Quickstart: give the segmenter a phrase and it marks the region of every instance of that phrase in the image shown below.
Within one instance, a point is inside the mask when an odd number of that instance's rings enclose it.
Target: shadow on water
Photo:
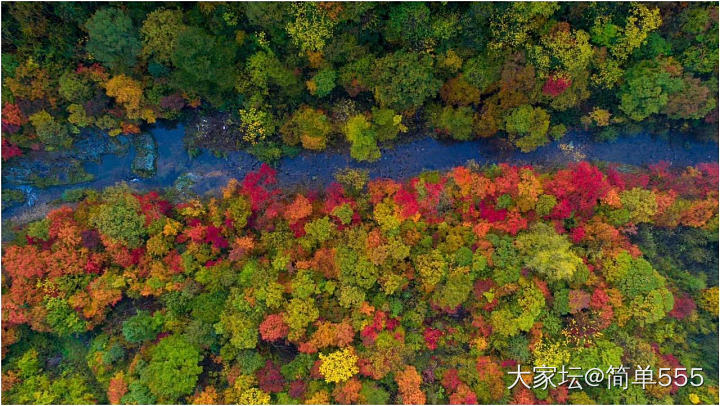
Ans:
[[[302,152],[296,156],[282,158],[276,166],[280,186],[287,189],[298,187],[316,187],[328,184],[339,169],[354,168],[367,170],[372,178],[385,177],[399,179],[410,177],[426,170],[444,170],[473,161],[481,165],[504,162],[518,165],[558,166],[583,160],[611,162],[639,166],[665,160],[674,166],[694,165],[700,162],[718,162],[718,145],[714,142],[696,142],[674,143],[645,134],[621,138],[613,142],[595,142],[588,134],[572,133],[557,141],[529,153],[503,147],[496,139],[483,139],[465,142],[446,142],[429,137],[417,138],[382,151],[382,158],[372,163],[353,161],[346,151]],[[170,126],[159,124],[149,130],[157,145],[156,174],[148,178],[140,178],[130,169],[137,150],[131,146],[125,154],[103,153],[97,162],[84,162],[85,171],[95,176],[92,181],[69,185],[55,186],[42,189],[5,181],[7,187],[23,190],[26,198],[26,205],[3,209],[3,215],[7,218],[18,216],[35,206],[44,204],[60,198],[65,190],[81,188],[100,189],[124,181],[139,190],[147,190],[171,187],[184,176],[194,181],[193,191],[202,194],[223,187],[230,178],[242,178],[249,172],[257,169],[262,163],[245,151],[230,152],[226,157],[218,157],[203,149],[198,156],[191,158],[183,145],[184,127],[180,125]]]

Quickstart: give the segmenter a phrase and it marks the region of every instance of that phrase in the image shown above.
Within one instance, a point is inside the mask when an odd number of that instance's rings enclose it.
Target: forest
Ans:
[[[2,354],[2,404],[719,404],[718,271],[719,208],[718,123],[718,3],[709,2],[1,2],[2,11]],[[470,160],[428,162],[406,146],[417,140],[474,149]],[[578,137],[615,152],[602,159],[571,143]],[[423,163],[405,171],[382,172],[402,160]],[[315,185],[300,179],[314,165]],[[643,142],[621,144],[637,134]],[[190,183],[212,185],[198,192]],[[627,158],[645,154],[641,164]]]
[[[718,400],[718,164],[703,164],[680,170],[661,163],[644,170],[626,171],[583,163],[550,172],[526,166],[457,167],[447,172],[426,172],[404,182],[368,178],[358,170],[343,171],[325,190],[290,193],[277,187],[275,170],[265,165],[240,181],[230,181],[218,197],[175,202],[156,192],[140,194],[122,185],[87,194],[77,205],[58,208],[23,228],[3,251],[2,340],[2,387],[4,403],[223,404],[549,403],[554,404],[716,404]],[[571,389],[556,376],[545,388],[514,386],[509,371],[563,365],[604,371],[622,365],[640,365],[686,378],[700,368],[703,382],[641,385]]]
[[[566,3],[545,2],[407,3],[339,2],[295,3],[153,2],[103,3],[75,2],[2,2],[2,156],[5,161],[31,150],[68,150],[83,129],[130,135],[159,120],[182,120],[195,116],[217,116],[224,131],[186,140],[188,144],[223,151],[246,149],[268,161],[298,149],[318,151],[336,145],[348,148],[355,160],[372,161],[380,158],[380,148],[419,131],[455,141],[494,136],[523,151],[531,151],[574,129],[592,132],[599,140],[611,140],[623,134],[646,131],[674,138],[717,138],[718,38],[718,8],[716,3],[673,2],[657,3],[604,2]]]

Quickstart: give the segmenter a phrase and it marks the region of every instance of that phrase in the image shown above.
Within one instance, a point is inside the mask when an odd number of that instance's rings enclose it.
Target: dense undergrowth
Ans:
[[[554,172],[505,165],[425,173],[404,183],[384,179],[367,182],[358,172],[346,172],[323,192],[285,195],[275,186],[274,171],[266,166],[241,181],[231,181],[218,198],[173,202],[156,193],[139,194],[121,186],[90,194],[76,206],[59,208],[19,231],[15,241],[4,245],[2,283],[2,386],[4,403],[391,403],[718,403],[717,333],[718,167],[712,164],[671,171],[665,164],[629,173],[582,163]],[[545,365],[606,369],[621,365],[634,367],[703,369],[704,385],[605,387],[531,389],[512,385],[511,371]]]
[[[60,150],[70,148],[83,128],[99,129],[112,135],[140,133],[142,126],[160,119],[177,119],[196,109],[202,117],[221,111],[223,131],[193,131],[188,145],[221,150],[249,148],[265,159],[275,159],[292,145],[318,151],[337,141],[349,142],[351,155],[357,160],[374,160],[380,156],[379,144],[401,137],[409,128],[459,140],[499,135],[525,152],[563,136],[567,129],[581,127],[606,139],[641,130],[670,134],[675,138],[703,137],[717,139],[718,7],[713,2],[585,2],[427,3],[321,2],[196,2],[3,2],[2,7],[2,95],[3,159],[9,159],[35,149]]]

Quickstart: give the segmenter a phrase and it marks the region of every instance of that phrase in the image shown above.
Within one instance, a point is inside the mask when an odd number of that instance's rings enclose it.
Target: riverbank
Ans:
[[[370,178],[382,178],[405,179],[427,170],[444,170],[473,161],[480,165],[506,162],[511,164],[555,167],[578,161],[607,162],[625,165],[642,166],[663,161],[678,167],[718,161],[718,145],[714,142],[687,141],[675,142],[645,134],[623,137],[611,142],[597,142],[590,135],[576,132],[529,153],[510,148],[496,139],[482,139],[464,142],[444,141],[429,137],[416,136],[382,151],[382,157],[374,162],[359,162],[352,159],[346,151],[336,149],[321,152],[303,151],[295,156],[282,158],[275,165],[280,186],[287,190],[328,185],[337,171],[347,168],[367,170]],[[9,182],[5,172],[3,173],[4,189],[23,191],[25,203],[12,207],[3,206],[4,219],[17,219],[27,217],[29,213],[38,212],[38,207],[52,207],[51,203],[59,199],[68,191],[81,188],[100,189],[124,181],[140,191],[179,187],[200,195],[217,190],[233,178],[242,178],[249,172],[258,168],[262,162],[246,151],[234,151],[221,158],[207,150],[202,150],[194,157],[190,156],[183,141],[186,129],[180,124],[163,123],[150,127],[141,140],[133,142],[120,136],[112,142],[97,143],[110,146],[100,150],[89,145],[83,149],[80,157],[72,157],[71,162],[87,180],[79,183],[69,183],[43,188],[34,185]],[[31,164],[43,166],[45,173],[53,173],[53,166],[46,162],[38,161]],[[155,148],[156,156],[154,162],[148,158],[148,148]],[[61,153],[50,162],[69,158]],[[21,158],[29,160],[43,158],[38,155]],[[145,172],[138,172],[137,167],[146,168]],[[152,175],[144,178],[138,174]]]

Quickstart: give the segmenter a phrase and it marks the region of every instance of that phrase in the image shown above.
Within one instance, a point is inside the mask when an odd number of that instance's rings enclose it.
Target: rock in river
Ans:
[[[132,162],[132,171],[137,175],[144,178],[149,178],[155,175],[157,168],[156,162],[157,154],[157,145],[153,136],[149,133],[144,133],[134,137],[133,144],[136,150],[135,156]]]

